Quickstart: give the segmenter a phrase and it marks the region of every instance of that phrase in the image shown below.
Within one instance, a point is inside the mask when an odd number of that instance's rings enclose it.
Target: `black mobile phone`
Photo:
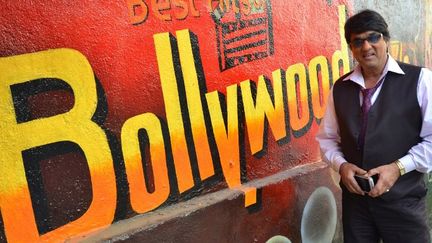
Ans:
[[[372,189],[375,185],[377,181],[378,177],[377,176],[369,177],[364,176],[360,175],[355,175],[354,177],[360,187],[364,192],[368,192],[372,190]]]

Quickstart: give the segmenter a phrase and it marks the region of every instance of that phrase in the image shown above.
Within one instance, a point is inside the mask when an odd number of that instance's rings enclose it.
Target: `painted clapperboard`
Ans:
[[[219,64],[220,70],[223,71],[248,62],[273,55],[274,50],[272,22],[272,15],[270,1],[266,0],[258,1],[249,1],[249,4],[245,4],[238,0],[232,0],[228,6],[221,4],[212,12],[212,17],[216,25],[216,30]]]

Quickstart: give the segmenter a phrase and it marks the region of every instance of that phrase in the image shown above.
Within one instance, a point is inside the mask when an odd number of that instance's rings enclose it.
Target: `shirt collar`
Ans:
[[[389,55],[388,56],[388,60],[384,68],[384,70],[380,78],[380,79],[385,76],[388,72],[391,72],[403,75],[405,74],[398,64],[396,60],[394,59]],[[361,66],[357,65],[354,69],[352,73],[343,79],[343,81],[350,80],[358,84],[362,87],[365,87],[364,79],[361,70]]]

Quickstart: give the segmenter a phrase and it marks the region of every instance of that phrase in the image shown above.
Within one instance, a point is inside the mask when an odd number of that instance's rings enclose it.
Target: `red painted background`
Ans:
[[[325,56],[331,71],[333,54],[342,48],[339,20],[346,18],[339,15],[339,6],[345,6],[347,17],[352,12],[354,7],[351,1],[317,1],[251,0],[251,4],[263,4],[264,11],[246,16],[247,9],[240,7],[238,15],[231,5],[219,21],[215,9],[231,1],[189,0],[130,0],[105,2],[80,0],[74,1],[4,1],[0,2],[0,57],[9,57],[52,49],[63,48],[75,49],[87,58],[102,89],[106,104],[102,109],[107,115],[101,123],[109,138],[115,165],[117,189],[117,205],[114,222],[137,215],[130,207],[129,191],[120,144],[121,128],[129,118],[146,113],[154,113],[166,124],[167,119],[156,55],[154,35],[167,32],[175,39],[177,31],[188,29],[197,43],[198,52],[195,58],[202,94],[216,90],[225,95],[228,86],[247,80],[257,82],[261,74],[271,80],[272,72],[280,69],[284,71],[300,62],[307,69],[310,61],[315,57]],[[82,216],[92,199],[86,157],[75,148],[68,148],[74,152],[60,154],[61,144],[30,170],[38,175],[28,175],[36,218],[41,236]],[[245,121],[241,122],[239,130],[244,134],[240,148],[243,159],[241,178],[244,183],[274,175],[279,172],[320,161],[319,150],[314,138],[319,122],[314,116],[311,102],[310,79],[308,75],[308,96],[309,106],[299,110],[300,114],[310,113],[310,121],[301,131],[294,131],[287,127],[287,138],[276,142],[269,127],[266,132],[267,145],[263,151],[254,155],[250,152]],[[309,194],[320,184],[329,186],[333,192],[337,192],[327,173],[319,172],[324,178],[307,177],[265,189],[258,198],[261,209],[270,220],[280,221],[278,206],[272,206],[278,198],[289,208],[301,207]],[[267,19],[267,24],[242,29],[240,24],[234,25],[239,29],[226,37],[231,38],[248,35],[248,31],[260,33],[233,43],[226,42],[227,48],[237,47],[235,54],[227,52],[225,56],[264,52],[253,60],[229,66],[219,61],[223,59],[220,23],[236,21],[236,16],[247,22]],[[69,92],[59,90],[35,95],[28,100],[30,116],[34,119],[51,116],[67,111],[73,106],[74,98]],[[217,157],[213,162],[216,168],[216,176],[201,182],[194,171],[196,186],[182,194],[175,188],[171,189],[169,198],[161,207],[165,207],[228,187]],[[169,157],[169,180],[175,180],[175,173]],[[6,241],[3,224],[0,219],[0,241]],[[267,229],[260,239],[279,232]],[[289,211],[290,217],[299,217],[298,212]],[[262,221],[245,217],[250,221],[259,225]],[[299,182],[305,182],[303,193]],[[266,44],[252,46],[262,40]],[[180,101],[185,100],[184,94],[180,94]],[[330,72],[330,83],[332,78],[336,74]],[[244,1],[235,1],[241,6]],[[293,239],[299,239],[298,233]],[[236,207],[228,204],[227,208]],[[298,226],[298,219],[293,224]]]

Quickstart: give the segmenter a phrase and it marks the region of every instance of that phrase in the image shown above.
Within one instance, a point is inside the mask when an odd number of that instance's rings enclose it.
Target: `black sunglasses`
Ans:
[[[381,33],[371,33],[365,38],[356,38],[352,41],[351,42],[352,47],[359,48],[363,45],[364,41],[368,41],[370,44],[374,44],[378,42],[381,38],[384,35]]]

